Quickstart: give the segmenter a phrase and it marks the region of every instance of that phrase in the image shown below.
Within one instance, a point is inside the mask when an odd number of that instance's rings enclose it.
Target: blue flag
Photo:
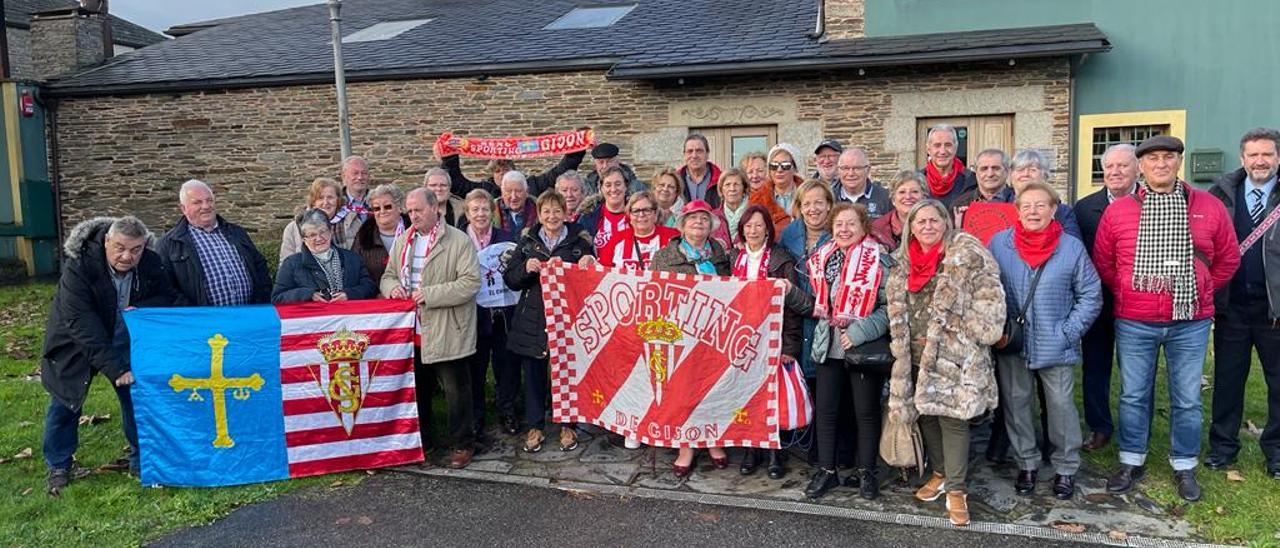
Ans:
[[[265,305],[244,307],[162,308],[133,310],[123,314],[131,336],[132,370],[136,380],[132,390],[140,446],[143,484],[206,486],[252,483],[289,478],[289,469],[286,451],[280,375],[281,322],[274,306]]]

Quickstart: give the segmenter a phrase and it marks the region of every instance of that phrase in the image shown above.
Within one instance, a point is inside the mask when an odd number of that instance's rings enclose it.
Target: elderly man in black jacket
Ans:
[[[1114,359],[1115,336],[1114,327],[1114,298],[1112,292],[1104,291],[1101,312],[1084,336],[1082,344],[1083,363],[1082,382],[1082,396],[1085,420],[1092,433],[1082,446],[1087,452],[1101,449],[1109,443],[1114,433],[1114,425],[1110,405],[1111,381]],[[1102,157],[1104,187],[1077,202],[1075,211],[1087,252],[1092,256],[1094,242],[1102,215],[1110,204],[1136,191],[1139,172],[1134,145],[1118,144],[1107,148]]]
[[[73,479],[88,474],[73,461],[78,439],[79,420],[92,376],[100,373],[113,383],[121,406],[122,425],[130,450],[128,456],[112,464],[136,474],[139,467],[139,454],[129,385],[133,383],[129,357],[129,340],[121,312],[136,307],[171,306],[177,298],[159,256],[146,247],[151,235],[141,221],[130,216],[117,219],[102,217],[80,223],[68,235],[64,248],[67,257],[49,315],[41,364],[42,383],[51,396],[45,423],[43,451],[48,469],[48,491],[55,496]]]
[[[213,193],[209,186],[200,180],[192,179],[183,184],[179,192],[180,208],[184,216],[158,243],[157,250],[175,286],[183,296],[180,304],[190,306],[221,306],[270,303],[272,283],[265,259],[257,249],[244,229],[223,219],[217,212]]]

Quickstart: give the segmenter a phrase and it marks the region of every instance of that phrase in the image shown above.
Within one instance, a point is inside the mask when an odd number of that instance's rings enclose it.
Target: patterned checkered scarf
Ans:
[[[1144,195],[1141,204],[1141,211],[1132,278],[1132,284],[1137,291],[1153,293],[1171,292],[1173,297],[1172,320],[1190,320],[1197,310],[1197,298],[1198,290],[1194,267],[1193,247],[1188,220],[1187,192],[1182,182],[1176,182],[1174,190],[1168,193],[1155,193],[1144,179],[1140,182]]]
[[[335,248],[331,247],[323,253],[312,253],[313,257],[321,268],[324,273],[330,292],[335,293],[344,290],[344,282],[343,284],[344,273],[340,258]]]

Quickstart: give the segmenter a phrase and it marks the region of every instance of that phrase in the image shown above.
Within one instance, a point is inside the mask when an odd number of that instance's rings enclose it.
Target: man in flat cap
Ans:
[[[588,195],[599,193],[599,184],[603,173],[611,168],[616,167],[621,170],[627,181],[627,195],[647,189],[646,185],[637,177],[631,166],[620,162],[619,158],[620,150],[616,144],[602,142],[595,146],[591,151],[595,169],[586,176],[584,193]]]
[[[1202,422],[1201,379],[1214,311],[1214,293],[1228,284],[1240,262],[1233,223],[1221,201],[1177,178],[1184,148],[1180,140],[1171,136],[1156,136],[1143,141],[1136,149],[1141,175],[1138,191],[1116,201],[1104,210],[1095,239],[1093,261],[1104,284],[1113,292],[1117,356],[1122,388],[1118,409],[1118,443],[1120,468],[1108,481],[1107,490],[1114,493],[1128,492],[1145,474],[1158,355],[1163,347],[1168,374],[1170,442],[1169,457],[1178,494],[1187,501],[1199,500],[1202,492],[1194,474],[1199,459]]]

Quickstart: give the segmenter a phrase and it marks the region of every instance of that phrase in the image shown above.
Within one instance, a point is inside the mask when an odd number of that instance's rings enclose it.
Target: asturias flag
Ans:
[[[423,461],[418,425],[413,366],[414,304],[406,300],[370,300],[329,304],[313,303],[267,306],[138,309],[124,314],[132,340],[133,397],[138,428],[144,484],[208,486],[242,484]]]

